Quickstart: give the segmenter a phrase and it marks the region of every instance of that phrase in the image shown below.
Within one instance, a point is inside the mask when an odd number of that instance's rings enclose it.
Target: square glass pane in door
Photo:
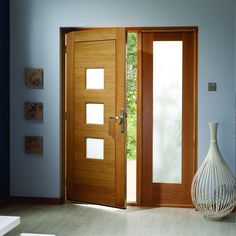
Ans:
[[[86,124],[94,124],[103,125],[104,123],[104,104],[88,103],[86,105]]]
[[[104,68],[87,68],[86,71],[86,89],[104,89]]]
[[[100,160],[104,159],[104,139],[94,138],[86,138],[86,158],[91,159],[100,159]]]

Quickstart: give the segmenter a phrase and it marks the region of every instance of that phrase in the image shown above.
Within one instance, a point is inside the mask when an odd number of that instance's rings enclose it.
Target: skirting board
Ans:
[[[8,203],[21,203],[38,204],[47,204],[54,205],[63,204],[65,202],[63,198],[64,197],[58,198],[46,198],[28,197],[8,197],[10,198],[1,199],[0,202],[0,206],[6,205]],[[236,212],[236,206],[234,209],[234,212]],[[196,207],[195,210],[197,211]],[[187,208],[189,208],[188,206]],[[132,207],[132,204],[131,205]]]
[[[12,203],[17,203],[40,204],[45,204],[56,205],[64,203],[62,196],[61,198],[48,198],[32,197],[25,197],[13,196],[9,198],[9,202]]]
[[[7,204],[9,202],[9,198],[3,198],[5,199],[0,199],[0,207]]]

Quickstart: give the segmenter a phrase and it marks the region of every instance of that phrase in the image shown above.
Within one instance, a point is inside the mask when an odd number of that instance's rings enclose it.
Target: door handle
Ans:
[[[121,128],[121,133],[124,133],[125,123],[125,112],[124,108],[121,108],[120,113],[120,115],[118,116],[110,116],[110,119],[119,120],[120,130]]]

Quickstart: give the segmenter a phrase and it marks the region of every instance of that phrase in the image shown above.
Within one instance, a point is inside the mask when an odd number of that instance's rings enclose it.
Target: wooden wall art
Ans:
[[[43,69],[30,68],[26,68],[25,71],[25,85],[30,88],[41,89],[43,88]]]
[[[25,153],[28,154],[43,154],[43,137],[41,136],[25,136]]]
[[[39,102],[25,102],[25,119],[28,120],[43,120],[43,103]]]

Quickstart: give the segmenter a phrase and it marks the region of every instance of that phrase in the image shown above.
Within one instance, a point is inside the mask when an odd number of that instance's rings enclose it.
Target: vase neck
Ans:
[[[211,143],[216,143],[217,141],[217,134],[218,122],[209,122],[210,134],[210,139]]]

